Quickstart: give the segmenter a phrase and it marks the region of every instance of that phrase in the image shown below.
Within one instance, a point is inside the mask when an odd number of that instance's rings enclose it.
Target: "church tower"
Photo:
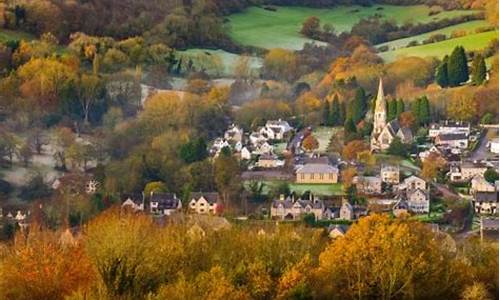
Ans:
[[[387,121],[386,102],[384,96],[382,77],[379,80],[379,85],[378,92],[376,100],[374,115],[373,130],[372,135],[374,136],[378,136],[382,131],[386,125]]]

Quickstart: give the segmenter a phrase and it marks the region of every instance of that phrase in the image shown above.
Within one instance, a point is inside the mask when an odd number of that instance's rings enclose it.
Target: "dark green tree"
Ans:
[[[331,120],[330,115],[331,117],[331,105],[329,101],[325,99],[322,109],[322,121],[323,125],[328,126],[332,126]]]
[[[188,142],[180,147],[179,154],[183,161],[187,163],[192,163],[198,161],[204,160],[208,155],[207,150],[207,146],[203,138],[198,138]]]
[[[350,112],[351,112],[350,116],[354,122],[356,124],[363,119],[366,112],[366,107],[367,105],[365,92],[363,88],[357,88],[354,100],[350,103],[351,107]]]
[[[344,101],[340,103],[340,118],[338,124],[340,126],[344,124],[347,117],[345,116],[347,115],[346,110],[346,106],[345,101]]]
[[[499,179],[499,175],[495,170],[494,168],[489,168],[485,171],[484,176],[485,180],[491,183],[493,183]]]
[[[356,126],[352,118],[348,118],[345,122],[344,127],[344,133],[346,136],[352,134],[356,134],[357,132]]]
[[[407,154],[407,150],[408,150],[405,144],[404,145],[399,137],[395,137],[391,143],[387,151],[389,154],[398,156],[405,157]]]
[[[391,121],[395,119],[397,116],[397,103],[396,99],[393,99],[387,102],[387,121]]]
[[[419,116],[420,118],[420,108],[421,100],[420,98],[416,98],[411,104],[411,110],[414,117],[415,115],[416,121],[416,125],[420,125],[421,124],[420,121]]]
[[[400,114],[404,112],[405,110],[405,103],[404,105],[403,99],[400,98],[397,102],[396,109],[396,114],[397,116],[395,117],[399,118]]]
[[[474,59],[472,67],[472,80],[473,84],[477,85],[481,85],[486,79],[486,75],[487,71],[485,61],[482,55],[478,54]]]
[[[428,99],[426,96],[422,96],[424,97],[421,97],[419,112],[419,116],[418,117],[420,124],[424,124],[426,125],[430,123],[431,119],[430,104]]]
[[[453,51],[448,60],[447,66],[448,80],[450,86],[457,86],[464,82],[466,82],[469,78],[469,74],[467,64],[467,59],[465,51],[462,46],[457,46]]]
[[[438,66],[436,72],[436,83],[442,87],[446,87],[449,86],[448,71],[448,55],[446,55]]]
[[[336,94],[331,104],[330,114],[329,119],[329,123],[333,125],[334,126],[340,126],[343,124],[342,119],[341,105],[339,102],[338,96]]]

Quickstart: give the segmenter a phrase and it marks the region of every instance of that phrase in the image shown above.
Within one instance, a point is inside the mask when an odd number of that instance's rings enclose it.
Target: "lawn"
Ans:
[[[203,64],[211,57],[216,57],[215,60],[220,60],[222,64],[221,74],[216,74],[219,75],[230,76],[234,74],[234,68],[240,56],[240,55],[231,53],[223,50],[203,49],[198,48],[194,48],[183,51],[178,51],[178,56],[187,59],[191,58],[195,62],[195,67]],[[262,59],[258,57],[251,56],[249,61],[249,65],[253,73],[257,73],[262,64]],[[213,74],[215,72],[209,69],[208,72]]]
[[[320,196],[326,196],[343,195],[343,187],[341,183],[333,184],[307,184],[289,183],[291,191],[297,193],[295,194],[302,195],[305,191],[310,191],[314,194]],[[263,194],[267,195],[272,187],[281,181],[260,181],[264,183]],[[245,182],[245,187],[248,187],[248,182]]]
[[[498,38],[498,30],[494,31],[486,32],[476,34],[472,34],[462,37],[456,38],[434,43],[407,48],[402,48],[392,51],[385,52],[378,54],[387,62],[393,61],[398,57],[404,56],[435,57],[442,58],[445,54],[450,54],[455,47],[461,45],[468,51],[484,49],[492,39]]]
[[[331,127],[318,127],[314,128],[312,133],[314,137],[318,140],[319,144],[319,146],[317,150],[318,152],[322,153],[326,152],[330,143],[333,134],[335,130],[335,128]]]
[[[376,45],[377,48],[384,46],[389,46],[389,50],[393,50],[406,47],[409,43],[413,41],[417,41],[420,43],[424,40],[435,34],[444,34],[449,38],[454,31],[459,30],[467,32],[467,34],[474,34],[477,28],[485,27],[489,25],[487,21],[481,20],[476,20],[447,27],[437,30],[418,35],[413,36],[392,41]]]
[[[228,17],[228,27],[231,38],[238,43],[267,49],[279,47],[296,50],[302,49],[304,43],[312,41],[299,33],[303,21],[310,16],[317,16],[323,24],[328,23],[332,25],[337,32],[349,31],[360,19],[378,14],[388,19],[394,19],[399,25],[409,21],[422,23],[474,13],[469,10],[458,10],[442,12],[433,16],[429,16],[429,7],[423,5],[405,6],[375,5],[370,7],[350,6],[339,6],[332,8],[315,8],[292,6],[286,6],[276,7],[276,12],[257,7],[251,7],[240,13],[233,14]]]

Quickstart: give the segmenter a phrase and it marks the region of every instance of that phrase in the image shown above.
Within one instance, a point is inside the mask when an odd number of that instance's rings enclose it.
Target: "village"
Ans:
[[[387,213],[393,216],[414,218],[452,233],[473,234],[483,230],[498,232],[498,176],[499,139],[497,126],[480,127],[464,122],[445,120],[429,125],[426,137],[417,139],[410,128],[403,127],[397,119],[387,120],[387,103],[383,89],[383,83],[380,79],[373,117],[374,128],[370,137],[370,148],[356,153],[353,159],[345,159],[341,154],[328,151],[328,138],[335,139],[332,128],[321,127],[320,135],[314,128],[308,127],[298,131],[285,120],[266,120],[265,125],[247,133],[237,124],[230,125],[222,136],[214,139],[207,148],[210,157],[216,158],[223,150],[238,158],[244,170],[241,176],[245,189],[240,193],[246,208],[237,215],[227,215],[219,193],[215,190],[195,191],[190,193],[187,199],[157,190],[139,193],[126,193],[119,196],[122,209],[147,213],[158,219],[167,219],[179,214],[211,215],[224,216],[241,220],[285,222],[304,222],[325,228],[332,238],[345,234],[351,223],[372,213]],[[79,176],[68,174],[54,181],[51,186],[55,191],[66,185],[87,194],[95,194],[100,184],[92,175]],[[15,222],[22,228],[27,228],[31,218],[30,211],[2,211],[3,218]],[[395,139],[407,145],[412,144],[416,150],[403,158],[386,154]],[[437,175],[435,180],[425,180],[420,167],[427,160],[436,166]],[[326,132],[327,141],[316,139]]]

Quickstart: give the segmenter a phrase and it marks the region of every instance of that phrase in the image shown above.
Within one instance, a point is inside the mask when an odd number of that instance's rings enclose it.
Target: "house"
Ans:
[[[413,175],[409,177],[405,179],[404,179],[403,183],[400,188],[403,189],[413,190],[416,189],[426,190],[426,182],[425,180],[414,175]]]
[[[474,176],[478,175],[483,176],[488,167],[482,163],[472,162],[461,162],[461,163],[450,166],[450,170],[448,174],[451,181],[455,182],[460,181],[466,181],[471,180]]]
[[[304,214],[308,214],[313,213],[317,221],[318,220],[323,219],[325,208],[324,202],[316,198],[307,200],[298,199],[296,200],[292,197],[285,198],[284,195],[280,195],[280,199],[272,201],[271,210],[271,217],[275,219],[288,220],[299,220]]]
[[[121,197],[122,208],[129,208],[134,211],[144,211],[144,195],[141,193],[135,193],[133,194],[123,194]]]
[[[230,142],[236,143],[240,142],[241,143],[243,141],[244,133],[243,129],[239,127],[234,124],[233,124],[225,131],[224,135],[224,139]]]
[[[347,225],[333,224],[327,228],[328,235],[331,239],[335,239],[341,237],[345,235],[349,227]]]
[[[338,183],[338,178],[339,170],[335,167],[328,164],[314,163],[309,163],[299,168],[296,172],[296,183]]]
[[[406,199],[406,200],[408,204],[408,210],[414,213],[422,214],[423,213],[428,213],[430,209],[430,199],[428,191],[418,188],[417,189],[413,189],[407,190]]]
[[[252,154],[257,155],[267,154],[271,154],[273,151],[274,147],[268,143],[267,142],[263,142],[256,145],[254,151],[253,149]]]
[[[400,180],[400,170],[398,165],[383,165],[381,169],[380,174],[381,180],[382,178],[382,182],[390,184],[399,184]]]
[[[498,192],[494,192],[475,192],[473,196],[473,205],[476,213],[481,214],[498,214]]]
[[[500,152],[500,147],[499,138],[495,138],[490,141],[490,152],[497,154],[499,154]]]
[[[492,184],[485,179],[483,175],[476,174],[471,180],[471,184],[470,193],[473,194],[476,192],[492,192],[496,191],[496,188],[494,184]]]
[[[352,205],[346,200],[343,200],[343,201],[342,205],[340,209],[339,218],[345,220],[352,220],[355,218],[354,214],[354,210]]]
[[[175,194],[171,193],[158,193],[152,192],[150,198],[150,210],[152,214],[169,216],[176,212],[180,211],[182,208],[182,204],[181,200],[177,198]]]
[[[219,198],[219,194],[215,192],[201,192],[197,193],[190,193],[189,211],[199,214],[215,214],[217,213]]]
[[[461,150],[468,148],[468,138],[466,134],[462,133],[448,133],[446,134],[439,134],[435,139],[435,145],[446,148],[462,149]]]
[[[280,167],[284,166],[284,160],[279,160],[276,155],[268,154],[263,154],[261,155],[260,155],[256,165],[261,168],[273,168]]]
[[[464,134],[469,137],[471,128],[470,123],[466,122],[447,120],[443,121],[438,124],[431,124],[429,131],[429,137],[434,138],[441,134]]]
[[[380,177],[374,176],[356,176],[353,178],[353,182],[356,186],[358,193],[365,194],[382,194],[382,180]]]
[[[293,130],[293,129],[289,124],[287,121],[284,121],[280,119],[278,120],[271,120],[267,121],[265,127],[273,140],[282,140],[288,138]]]
[[[408,128],[402,127],[397,119],[391,120],[387,120],[387,111],[385,97],[384,95],[382,79],[380,77],[379,83],[379,87],[375,105],[373,129],[370,144],[371,151],[379,151],[388,149],[394,138],[399,137],[403,143],[411,143],[413,139],[412,131]]]
[[[240,152],[240,158],[243,160],[250,160],[251,158],[251,153],[248,149],[247,147],[243,147]]]
[[[250,143],[255,146],[256,145],[267,141],[268,139],[268,138],[258,131],[256,132],[252,132],[249,137]]]
[[[432,147],[425,151],[420,152],[418,155],[420,159],[422,162],[426,160],[430,155],[434,154],[440,156],[444,158],[444,155],[442,151],[434,145]]]
[[[216,155],[220,152],[222,148],[229,147],[230,147],[230,145],[228,141],[224,139],[219,137],[220,138],[216,138],[210,151],[212,154],[216,154]]]

